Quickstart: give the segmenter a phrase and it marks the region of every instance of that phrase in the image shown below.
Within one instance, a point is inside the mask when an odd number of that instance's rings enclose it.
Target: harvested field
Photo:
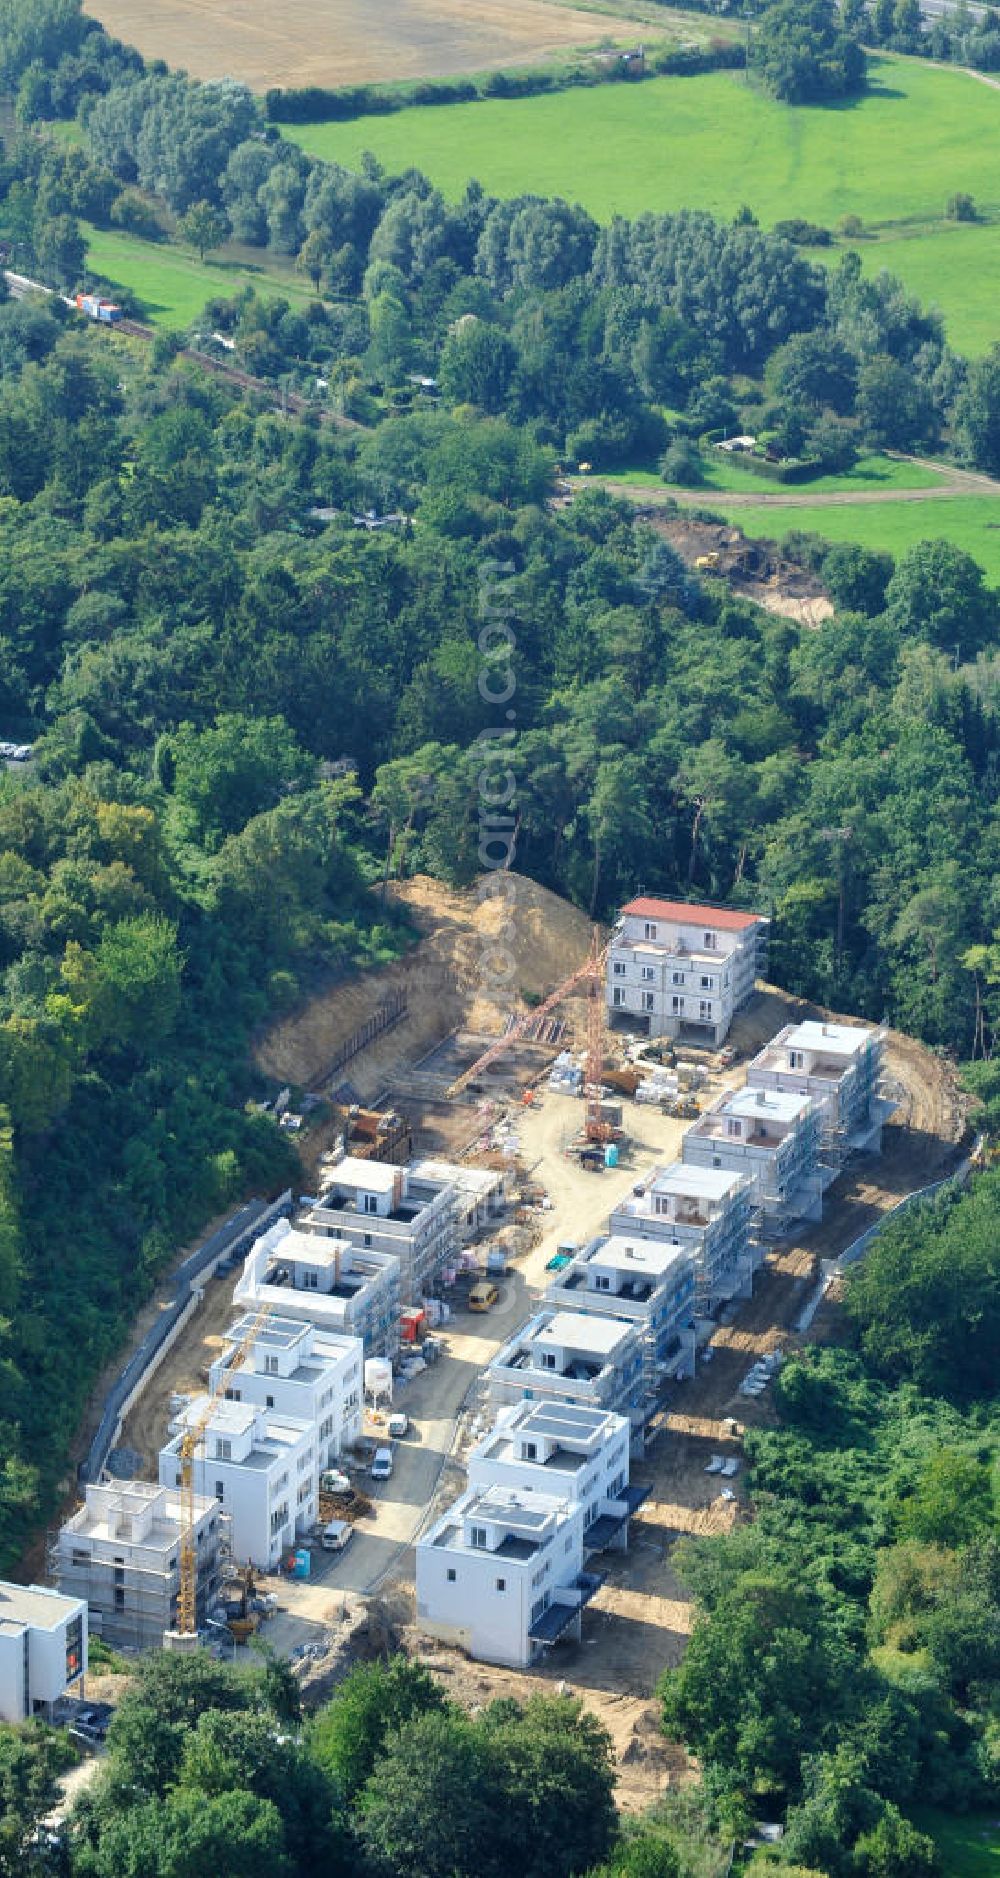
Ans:
[[[573,47],[597,46],[612,28],[633,42],[644,37],[641,23],[544,0],[409,0],[401,7],[371,7],[358,0],[289,0],[279,9],[264,0],[90,0],[87,8],[110,32],[138,48],[147,59],[162,58],[201,79],[238,78],[260,93],[271,87],[336,86],[473,72],[534,61]]]
[[[509,1015],[522,1011],[520,993],[538,998],[552,989],[587,953],[592,927],[584,914],[526,877],[510,874],[514,905],[489,893],[453,891],[425,876],[389,885],[389,896],[405,907],[424,937],[409,955],[387,967],[333,987],[266,1032],[254,1051],[258,1068],[280,1081],[308,1087],[321,1083],[338,1049],[395,989],[406,989],[408,1004],[407,1018],[342,1070],[363,1100],[371,1100],[412,1072],[420,1060],[460,1026],[497,1036]],[[512,998],[493,990],[488,975],[495,946],[509,950],[514,962]]]

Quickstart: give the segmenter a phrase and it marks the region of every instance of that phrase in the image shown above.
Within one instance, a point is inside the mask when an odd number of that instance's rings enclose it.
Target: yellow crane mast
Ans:
[[[259,1335],[270,1315],[270,1305],[257,1312],[196,1421],[184,1434],[180,1450],[181,1539],[180,1550],[180,1576],[178,1606],[178,1633],[189,1637],[197,1635],[197,1562],[194,1535],[194,1462],[218,1401],[223,1398],[232,1375],[245,1365]]]

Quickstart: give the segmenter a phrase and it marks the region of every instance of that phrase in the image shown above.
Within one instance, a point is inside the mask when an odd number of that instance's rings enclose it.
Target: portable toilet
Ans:
[[[619,1149],[616,1143],[611,1142],[606,1144],[605,1153],[605,1166],[610,1169],[618,1166],[619,1158]]]

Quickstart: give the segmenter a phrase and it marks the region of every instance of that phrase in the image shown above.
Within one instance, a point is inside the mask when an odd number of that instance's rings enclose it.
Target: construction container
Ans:
[[[420,1341],[425,1334],[427,1328],[425,1312],[417,1307],[408,1307],[400,1313],[400,1341],[405,1344],[414,1345]]]
[[[614,1128],[621,1128],[623,1121],[623,1106],[620,1101],[610,1100],[602,1100],[600,1104],[600,1120]]]

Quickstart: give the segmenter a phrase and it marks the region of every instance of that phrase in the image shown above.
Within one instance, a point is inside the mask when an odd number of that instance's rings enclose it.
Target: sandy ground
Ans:
[[[611,31],[619,42],[642,40],[643,26],[624,15],[620,19],[542,0],[407,0],[403,6],[365,5],[363,0],[287,0],[279,10],[265,0],[88,0],[87,9],[112,33],[138,48],[148,60],[159,57],[203,80],[234,76],[261,93],[271,86],[341,85],[477,71],[535,60],[568,47],[597,47]]]

